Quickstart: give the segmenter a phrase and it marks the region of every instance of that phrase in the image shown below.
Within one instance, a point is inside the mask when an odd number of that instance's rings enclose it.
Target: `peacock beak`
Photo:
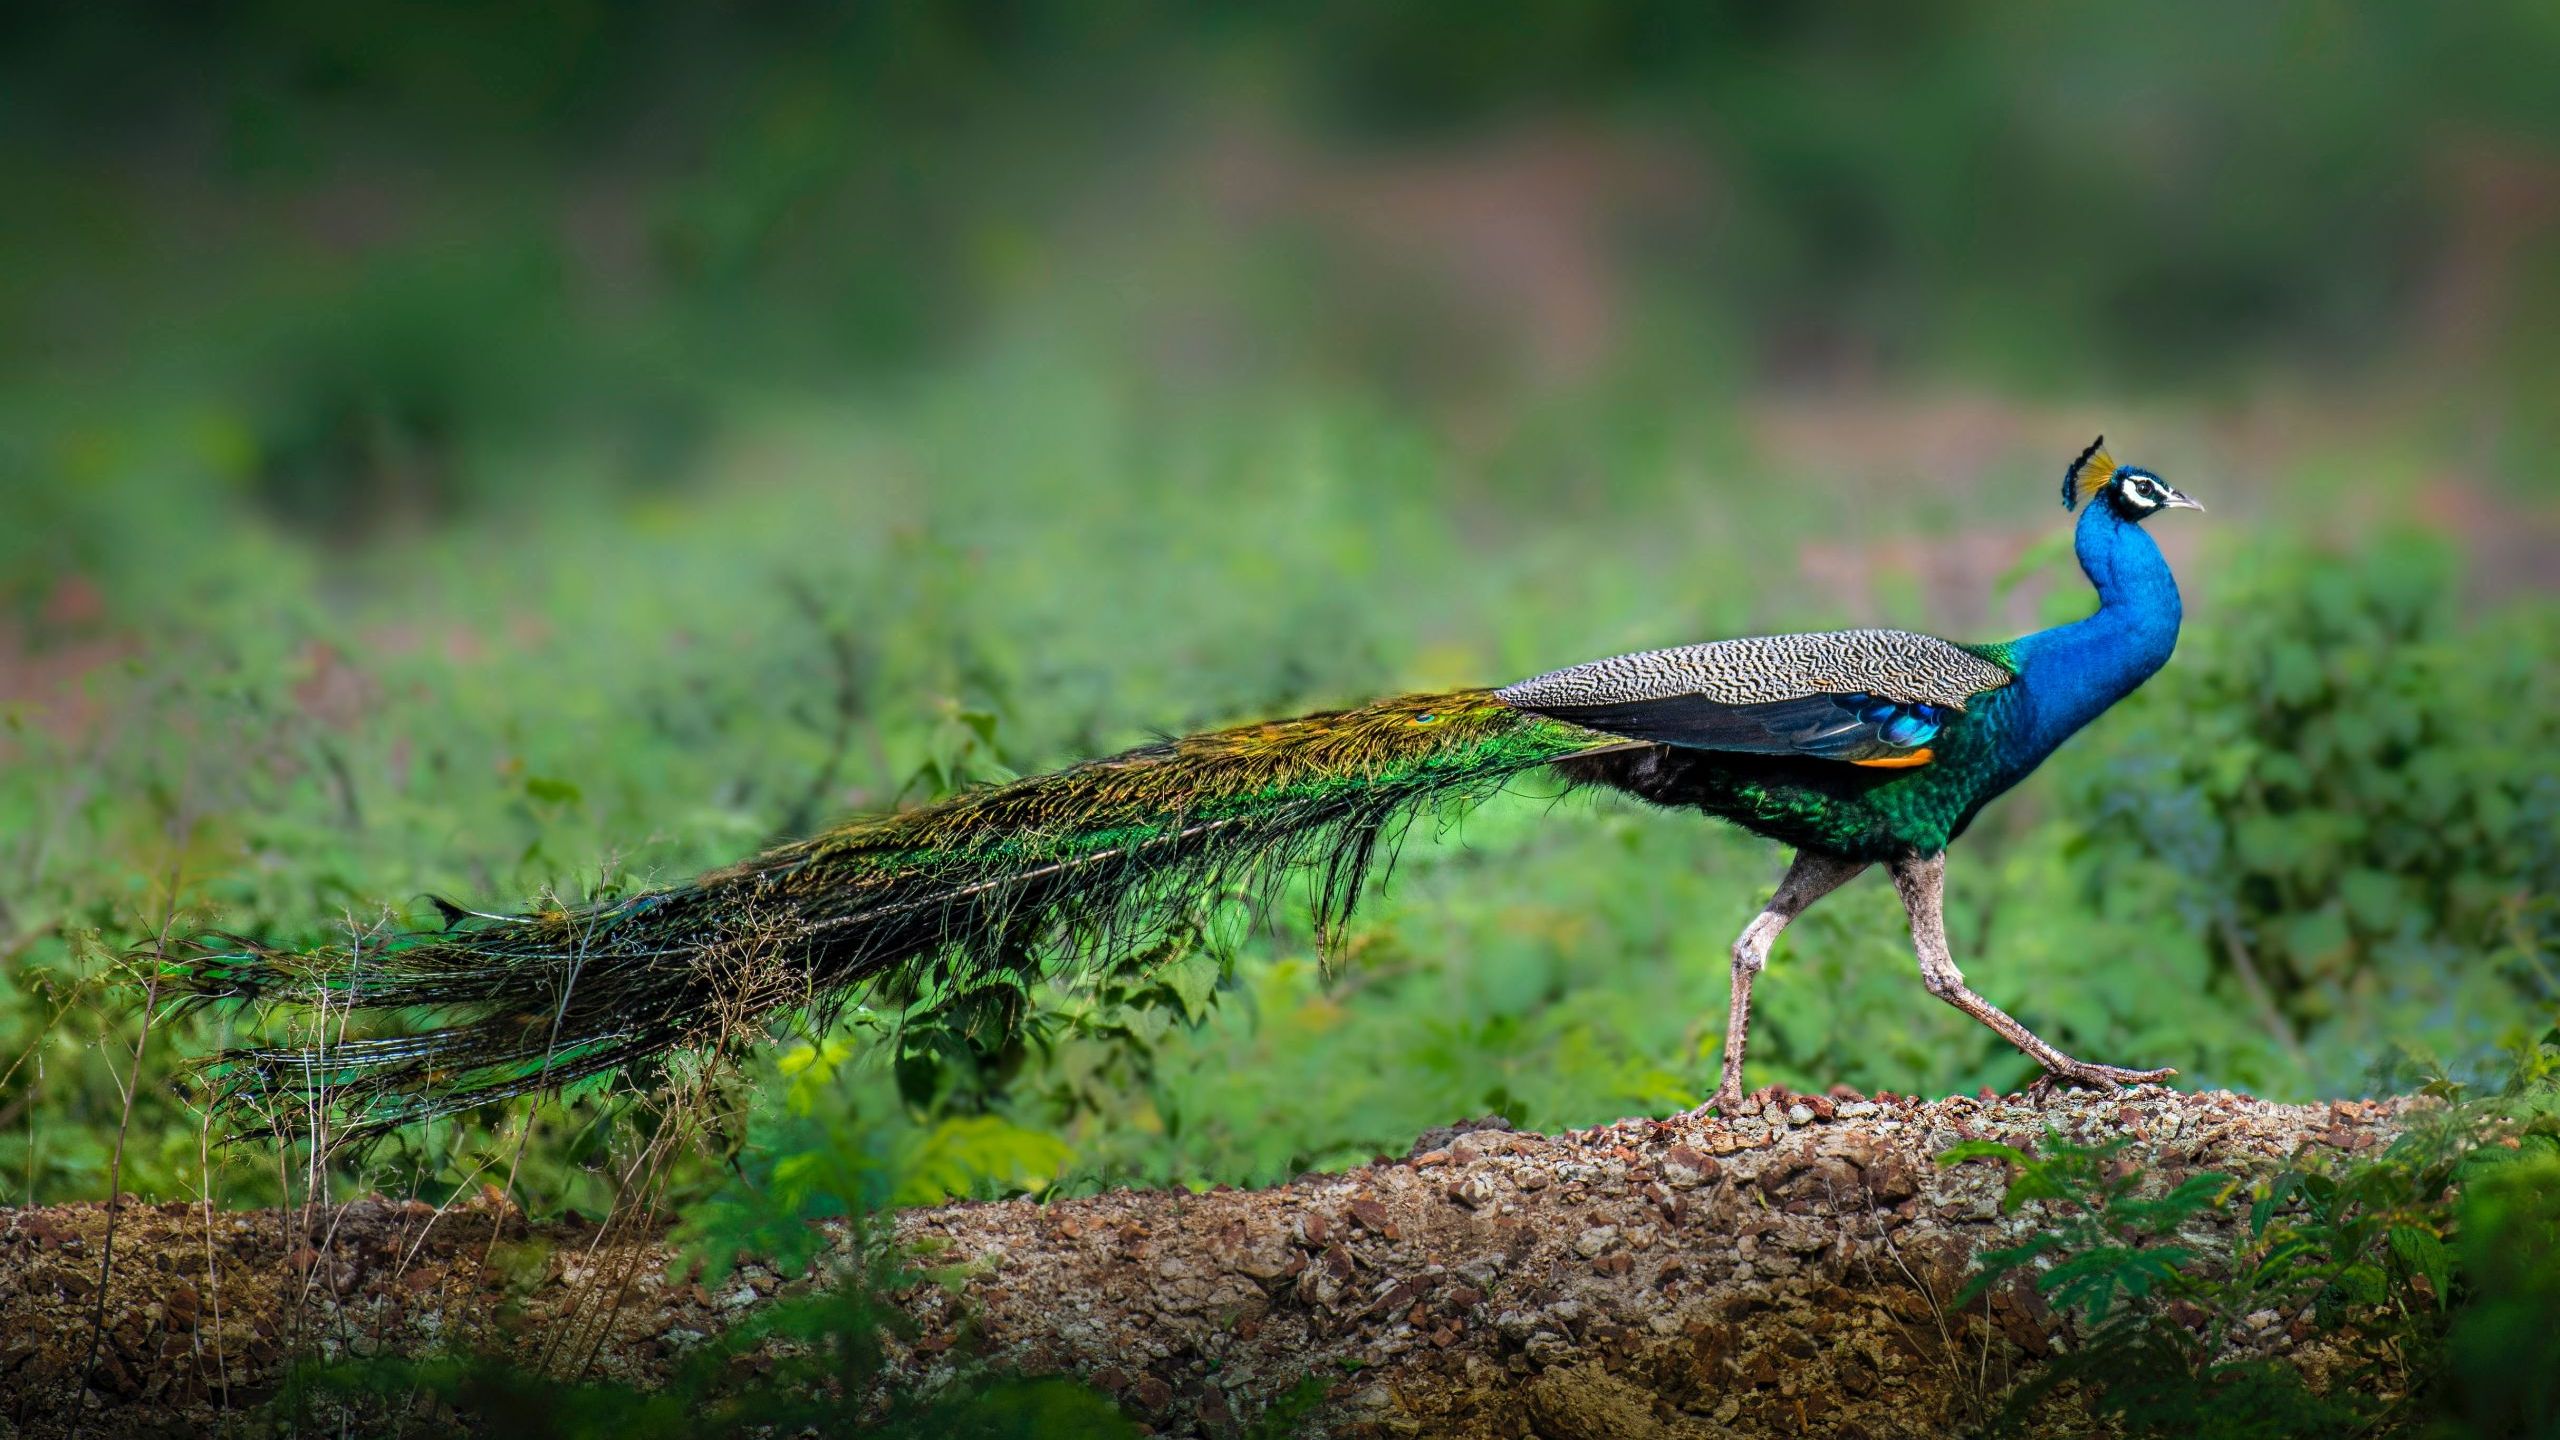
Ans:
[[[2168,487],[2167,497],[2164,503],[2166,508],[2186,508],[2204,512],[2205,508],[2201,503],[2191,498],[2173,487]]]

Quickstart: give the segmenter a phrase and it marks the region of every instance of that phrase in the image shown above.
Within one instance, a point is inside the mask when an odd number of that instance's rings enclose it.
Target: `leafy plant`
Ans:
[[[2308,550],[2276,554],[2215,603],[2215,617],[2171,669],[2127,704],[2122,730],[2178,740],[2121,748],[2108,765],[2075,772],[2075,812],[2088,818],[2078,844],[2092,885],[2151,874],[2179,877],[2172,894],[2124,899],[2176,909],[2215,959],[2220,978],[2260,1015],[2299,1065],[2307,1039],[2329,1029],[2354,1037],[2329,1055],[2371,1054],[2405,1033],[2405,1016],[2434,1009],[2480,1018],[2470,1048],[2519,1038],[2487,1028],[2519,999],[2532,1015],[2560,1001],[2560,915],[2549,898],[2560,889],[2560,778],[2519,758],[2560,749],[2560,673],[2544,660],[2556,642],[2549,615],[2527,610],[2475,627],[2459,621],[2445,550],[2404,540],[2350,555]],[[2326,1089],[2354,1079],[2335,1072],[2315,1077]],[[2464,965],[2463,957],[2495,954],[2494,965]]]
[[[950,1114],[920,1120],[880,1095],[875,1066],[859,1066],[855,1046],[840,1036],[797,1046],[782,1057],[784,1115],[757,1133],[730,1182],[690,1206],[674,1238],[692,1259],[713,1275],[724,1275],[739,1255],[754,1255],[786,1274],[796,1274],[831,1243],[823,1221],[853,1226],[857,1243],[877,1240],[861,1230],[898,1209],[981,1192],[1039,1190],[1053,1183],[1073,1154],[1060,1139],[989,1114]]]
[[[2016,1431],[2064,1396],[2131,1436],[2523,1435],[2551,1417],[2551,1298],[2560,1291],[2560,1190],[2550,1183],[2560,1162],[2560,1028],[2519,1050],[2500,1094],[2413,1113],[2400,1137],[2375,1157],[2322,1167],[2289,1167],[2256,1179],[2201,1173],[2165,1190],[2119,1159],[2122,1140],[2085,1147],[2051,1135],[2039,1155],[1981,1140],[1946,1150],[1941,1164],[1991,1159],[2011,1166],[2002,1212],[2036,1207],[2043,1224],[2017,1243],[1986,1251],[1961,1298],[1966,1304],[2023,1277],[2075,1325],[2071,1344],[2008,1397],[2002,1423]],[[2349,1360],[2347,1381],[2316,1390],[2276,1349],[2283,1342],[2325,1344]]]
[[[2000,1205],[2005,1214],[2037,1200],[2066,1205],[2060,1222],[2017,1245],[1987,1252],[1977,1259],[1981,1272],[1959,1297],[1959,1305],[1978,1299],[2005,1275],[2045,1256],[2064,1257],[2037,1273],[2034,1284],[2064,1310],[2080,1308],[2091,1323],[2160,1295],[2172,1294],[2196,1252],[2171,1240],[2185,1224],[2213,1207],[2232,1182],[2229,1176],[2211,1172],[2194,1175],[2163,1196],[2142,1195],[2137,1172],[2112,1162],[2127,1142],[2120,1138],[2086,1148],[2049,1135],[2048,1154],[2034,1156],[2002,1143],[1984,1140],[1965,1141],[1941,1154],[1941,1164],[1996,1158],[2017,1167]]]

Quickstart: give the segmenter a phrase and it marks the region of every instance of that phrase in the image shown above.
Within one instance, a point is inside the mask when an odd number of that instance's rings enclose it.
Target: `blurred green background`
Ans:
[[[310,941],[441,893],[490,907],[678,877],[791,833],[1183,729],[1735,633],[1878,622],[1995,639],[2081,612],[2056,478],[2096,432],[2213,507],[2160,526],[2190,601],[2173,667],[1984,819],[1951,866],[1951,927],[1972,982],[2070,1051],[2287,1099],[2352,1093],[2467,1064],[2546,1025],[2560,994],[2559,566],[2560,14],[2547,4],[1799,5],[1019,3],[19,6],[0,30],[0,1202],[99,1196],[121,1137],[124,1188],[248,1203],[305,1183],[267,1151],[211,1144],[186,1065],[277,1017],[144,1015],[137,944],[203,923]],[[839,1123],[883,1154],[956,1121],[1004,1124],[1064,1184],[1262,1182],[1401,1149],[1424,1127],[1491,1110],[1544,1130],[1693,1105],[1713,1086],[1728,943],[1777,875],[1777,851],[1692,818],[1530,794],[1414,841],[1326,976],[1301,923],[1278,913],[1161,966],[1040,993],[1025,1024],[859,1014],[835,1037],[776,1036],[668,1193],[707,1183],[719,1147],[781,1115]],[[2025,1082],[2027,1062],[1922,990],[1889,886],[1862,882],[1795,927],[1761,988],[1752,1080],[1931,1092]],[[337,1162],[339,1180],[445,1194],[500,1178],[535,1210],[613,1204],[653,1135],[647,1115],[590,1096],[533,1117],[491,1112]]]

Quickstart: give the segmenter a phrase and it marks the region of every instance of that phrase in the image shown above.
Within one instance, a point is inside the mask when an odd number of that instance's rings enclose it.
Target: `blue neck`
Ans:
[[[2173,575],[2156,544],[2140,526],[2120,518],[2103,496],[2093,498],[2077,523],[2075,552],[2100,601],[2100,609],[2090,618],[2021,638],[2013,650],[2031,706],[2024,739],[2033,763],[2137,687],[2171,658],[2183,610]]]

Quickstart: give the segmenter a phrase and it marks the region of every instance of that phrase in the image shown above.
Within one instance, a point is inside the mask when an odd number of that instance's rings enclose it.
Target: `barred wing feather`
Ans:
[[[2014,674],[1977,651],[1914,632],[1870,629],[1728,640],[1614,657],[1556,670],[1499,690],[1496,697],[1519,708],[1632,739],[1689,748],[1814,757],[1870,765],[1922,764],[1942,726],[1974,697],[2009,683]]]

